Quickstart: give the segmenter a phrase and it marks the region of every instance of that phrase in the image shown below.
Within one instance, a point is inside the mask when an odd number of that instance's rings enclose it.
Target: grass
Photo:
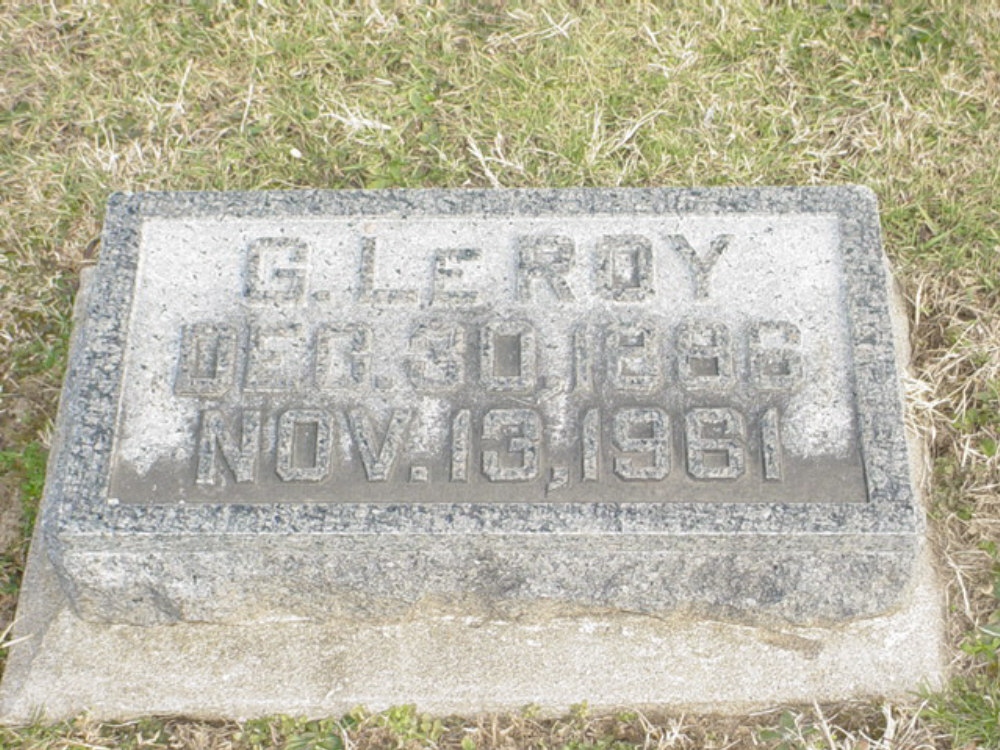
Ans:
[[[453,719],[424,727],[414,711],[313,722],[279,718],[239,725],[156,718],[118,725],[89,722],[0,730],[3,744],[14,747],[406,747],[587,747],[956,748],[1000,746],[995,643],[986,631],[997,618],[997,546],[1000,542],[1000,160],[1000,5],[994,0],[898,0],[894,2],[529,2],[477,1],[328,3],[283,1],[181,2],[7,0],[0,10],[0,507],[7,507],[6,553],[0,559],[0,618],[9,621],[65,359],[74,289],[80,268],[93,262],[105,198],[111,190],[284,188],[289,187],[667,185],[863,183],[879,194],[887,250],[913,311],[914,372],[906,384],[914,423],[930,446],[932,527],[947,588],[955,680],[948,690],[906,706],[871,704],[782,708],[758,717],[569,717],[556,723],[524,716]]]
[[[342,717],[317,720],[275,717],[242,722],[196,722],[178,719],[144,719],[119,723],[97,723],[85,717],[55,725],[0,729],[0,739],[18,747],[149,748],[156,750],[183,747],[217,750],[258,750],[275,747],[291,750],[346,750],[353,747],[397,750],[403,748],[454,748],[458,750],[509,750],[532,747],[565,750],[623,750],[634,748],[697,750],[704,748],[769,748],[773,750],[873,750],[934,748],[937,735],[916,723],[912,711],[884,704],[877,712],[867,705],[843,705],[828,713],[817,707],[779,710],[752,717],[664,717],[654,720],[638,712],[625,711],[613,716],[594,717],[583,703],[559,720],[539,720],[530,706],[517,715],[438,719],[423,715],[407,704],[374,715],[359,708]]]

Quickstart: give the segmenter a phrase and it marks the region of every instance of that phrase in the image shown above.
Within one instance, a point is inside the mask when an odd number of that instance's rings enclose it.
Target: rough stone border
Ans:
[[[61,537],[118,534],[375,534],[387,532],[425,534],[543,533],[654,534],[759,534],[910,535],[920,527],[909,477],[887,293],[887,273],[882,252],[875,196],[869,189],[854,186],[770,188],[646,189],[391,190],[369,191],[185,192],[114,194],[109,199],[99,265],[82,329],[72,350],[64,390],[61,429],[65,445],[50,472],[44,521],[49,549],[58,555]],[[330,217],[350,215],[405,217],[409,215],[542,216],[590,214],[835,214],[838,220],[845,273],[853,375],[862,457],[869,494],[868,502],[847,504],[623,503],[378,504],[128,505],[109,506],[106,501],[123,358],[143,220],[152,217]]]

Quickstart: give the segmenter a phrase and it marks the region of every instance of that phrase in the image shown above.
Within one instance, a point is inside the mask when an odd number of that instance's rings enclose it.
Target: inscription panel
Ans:
[[[837,219],[831,214],[661,217],[432,218],[146,219],[135,296],[130,320],[111,486],[112,502],[576,502],[589,501],[860,502],[866,499],[854,400]],[[191,264],[176,269],[177,246]]]

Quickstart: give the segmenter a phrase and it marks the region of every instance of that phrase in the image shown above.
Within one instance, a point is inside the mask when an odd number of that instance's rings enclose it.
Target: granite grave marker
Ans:
[[[905,690],[939,676],[939,627],[922,544],[922,521],[904,432],[892,309],[873,196],[862,188],[325,191],[265,193],[151,193],[111,197],[98,266],[81,303],[43,506],[34,566],[47,572],[45,605],[64,619],[65,632],[14,654],[0,703],[9,718],[37,704],[45,651],[67,654],[69,639],[98,641],[117,653],[158,638],[182,638],[194,654],[221,639],[241,643],[247,624],[284,633],[289,653],[338,653],[339,688],[304,679],[300,696],[262,686],[259,698],[212,697],[202,714],[338,709],[403,700],[442,710],[472,711],[540,703],[736,706],[817,697],[807,686],[829,684],[835,697]],[[536,659],[565,661],[567,649],[585,648],[588,660],[640,672],[659,657],[660,667],[627,688],[575,678],[547,688],[507,662],[540,638]],[[474,674],[451,698],[419,681],[428,664],[407,649],[445,649],[462,670],[461,644],[473,625],[493,628],[496,669]],[[368,675],[388,666],[351,666],[330,633],[364,642],[384,637],[408,654],[395,682],[413,694],[374,687]],[[108,698],[105,713],[200,709],[175,688],[152,689],[144,704]],[[47,701],[55,713],[96,705],[79,686]],[[632,649],[621,629],[630,617],[660,629]],[[872,643],[874,632],[903,634],[927,654],[917,658],[901,643]],[[844,666],[845,653],[891,670],[882,689],[870,666]],[[203,675],[246,667],[248,645]],[[757,664],[758,677],[741,682],[739,665],[719,666],[717,657]],[[764,648],[756,657],[745,654],[748,633]],[[795,657],[785,666],[766,649]],[[736,688],[709,685],[725,676]]]

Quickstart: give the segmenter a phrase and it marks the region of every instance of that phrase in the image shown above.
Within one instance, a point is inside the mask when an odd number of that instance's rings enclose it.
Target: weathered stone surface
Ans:
[[[29,722],[43,709],[47,718],[69,717],[86,708],[94,718],[123,718],[153,714],[244,717],[273,713],[340,716],[361,704],[378,711],[393,705],[418,703],[419,709],[439,715],[514,712],[534,703],[545,715],[562,714],[585,699],[594,713],[625,708],[737,712],[777,704],[873,697],[908,698],[916,686],[939,686],[942,668],[940,600],[925,558],[914,571],[915,586],[896,611],[827,628],[755,625],[674,615],[662,618],[620,611],[567,616],[541,608],[531,615],[511,620],[498,613],[445,614],[426,606],[405,617],[365,622],[354,618],[221,624],[180,622],[167,625],[143,626],[87,622],[75,617],[40,544],[32,552],[18,632],[32,636],[13,647],[0,689],[0,718],[8,722]]]
[[[823,188],[317,192],[118,195],[109,202],[100,262],[75,334],[41,520],[52,575],[81,630],[151,635],[173,624],[189,637],[254,623],[299,622],[357,631],[415,621],[461,641],[462,622],[494,621],[516,649],[532,639],[517,623],[551,623],[552,633],[583,617],[615,630],[629,616],[673,623],[696,642],[701,621],[772,632],[814,628],[831,634],[865,619],[876,632],[886,617],[937,638],[917,572],[923,523],[908,467],[887,283],[873,196],[856,186]],[[933,676],[936,652],[901,674]],[[640,701],[625,690],[592,702]],[[688,703],[712,703],[705,691]]]

